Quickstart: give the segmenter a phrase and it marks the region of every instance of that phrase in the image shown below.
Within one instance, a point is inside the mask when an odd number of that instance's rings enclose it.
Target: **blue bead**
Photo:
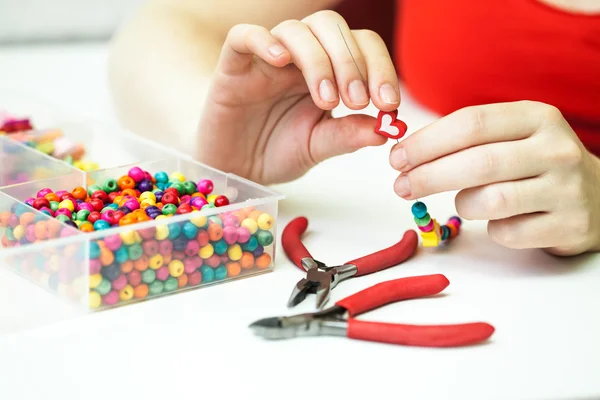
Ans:
[[[106,221],[99,219],[101,220],[97,220],[94,224],[94,229],[97,231],[106,229],[110,228],[110,224]]]
[[[160,171],[155,174],[155,178],[158,183],[165,183],[169,181],[169,178],[167,173],[163,171]]]
[[[203,283],[207,283],[213,281],[215,277],[215,271],[211,267],[207,265],[202,265],[204,266],[200,267],[200,271],[202,275],[202,281]]]
[[[411,211],[414,217],[418,218],[422,218],[428,213],[427,208],[425,204],[421,202],[415,202],[411,208]]]
[[[184,226],[183,227],[183,233],[186,238],[190,239],[194,239],[197,235],[198,229],[195,225],[190,222],[186,222]]]
[[[126,246],[121,246],[115,253],[115,258],[117,262],[117,263],[121,264],[126,262],[129,258],[129,254],[128,250]]]
[[[222,239],[218,241],[214,243],[213,242],[214,253],[218,255],[222,255],[226,253],[228,249],[228,246],[224,239]]]
[[[218,280],[222,280],[226,278],[227,276],[227,269],[225,265],[221,265],[215,269],[215,279]]]
[[[186,248],[187,244],[189,241],[185,236],[181,236],[176,239],[172,240],[173,250],[178,251],[184,251]]]
[[[450,235],[450,229],[446,226],[445,225],[441,227],[442,231],[442,235],[441,239],[443,240],[446,240]]]
[[[89,248],[90,250],[90,258],[93,259],[97,259],[100,257],[101,251],[99,245],[94,241],[95,242],[90,242]]]
[[[264,249],[263,246],[259,245],[258,245],[254,251],[252,252],[255,257],[258,257],[264,253]]]
[[[182,226],[177,223],[173,223],[168,225],[169,232],[168,239],[173,240],[177,238],[181,235],[182,231]]]
[[[120,266],[116,264],[112,264],[112,265],[102,268],[101,274],[107,279],[111,281],[115,280],[121,275],[121,271]]]
[[[20,217],[23,213],[31,211],[31,209],[30,207],[23,204],[17,204],[15,208],[15,215],[16,213],[17,217]]]
[[[255,236],[251,236],[249,240],[241,245],[243,251],[247,251],[252,252],[256,249],[258,245],[258,241],[256,237]]]

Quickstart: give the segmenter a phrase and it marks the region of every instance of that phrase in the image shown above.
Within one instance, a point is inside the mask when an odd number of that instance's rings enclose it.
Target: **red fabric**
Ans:
[[[398,0],[395,27],[394,56],[400,73],[411,95],[430,109],[441,114],[446,114],[465,106],[517,100],[536,100],[557,106],[587,147],[600,156],[600,14],[591,15],[577,14],[563,11],[535,0],[487,0],[483,1],[465,0]]]

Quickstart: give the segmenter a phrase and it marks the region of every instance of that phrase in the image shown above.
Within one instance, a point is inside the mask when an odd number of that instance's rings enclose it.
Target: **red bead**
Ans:
[[[134,287],[138,286],[141,282],[142,280],[141,273],[137,270],[133,269],[128,275],[127,273],[127,279],[130,285]]]
[[[173,194],[173,192],[165,192],[162,197],[162,198],[161,202],[164,204],[171,204],[178,205],[179,200],[177,194]]]
[[[101,219],[101,213],[98,211],[93,211],[95,212],[91,212],[88,217],[88,221],[93,224],[97,221]]]
[[[115,212],[113,216],[114,216],[115,224],[118,224],[120,220],[125,214],[123,211],[118,211],[120,210],[116,211]]]
[[[226,196],[220,195],[215,199],[214,204],[217,207],[222,207],[230,204],[228,199]]]
[[[186,255],[184,251],[173,251],[172,255],[173,257],[173,259],[180,260],[184,260],[186,257]]]
[[[65,193],[60,196],[60,200],[63,201],[68,199],[75,200],[75,197],[70,193]]]
[[[201,283],[202,279],[202,274],[198,270],[188,275],[188,286],[195,286]]]
[[[50,208],[50,204],[48,200],[44,198],[37,198],[32,202],[32,206],[36,209],[38,210],[44,207]]]
[[[205,264],[211,267],[215,268],[219,266],[221,262],[221,258],[219,255],[215,254],[214,254],[206,260]]]
[[[93,193],[91,197],[93,198],[91,199],[98,199],[102,200],[104,204],[108,203],[110,200],[109,201],[109,196],[102,190],[98,190]]]
[[[104,208],[104,203],[101,199],[97,198],[92,198],[89,203],[93,208],[94,210],[99,212],[100,211]]]
[[[138,232],[144,241],[145,240],[150,240],[154,238],[156,233],[156,228],[152,227],[148,228],[147,228],[139,230]]]
[[[145,255],[150,258],[151,257],[155,256],[159,251],[159,243],[155,240],[146,240],[148,241],[144,241],[142,245],[144,252]]]
[[[200,247],[202,247],[206,246],[209,242],[209,236],[207,231],[205,230],[200,230],[198,233],[197,240]]]
[[[108,194],[109,201],[112,203],[114,203],[115,199],[120,195],[120,192],[110,192],[112,193]]]
[[[192,206],[189,204],[184,203],[184,204],[179,205],[178,210],[177,208],[176,214],[184,214],[191,213],[192,211]]]

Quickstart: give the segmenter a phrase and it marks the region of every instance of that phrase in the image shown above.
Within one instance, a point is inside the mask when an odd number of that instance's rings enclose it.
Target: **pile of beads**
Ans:
[[[422,238],[424,247],[437,247],[443,242],[455,237],[460,233],[461,219],[456,216],[450,218],[446,225],[440,226],[436,220],[432,218],[428,212],[426,205],[422,202],[418,201],[413,204],[411,211],[414,217],[414,220],[418,227]]]
[[[218,209],[229,205],[229,199],[223,195],[213,194],[214,183],[206,178],[195,183],[186,179],[182,174],[159,172],[152,175],[135,166],[126,175],[116,179],[107,179],[100,185],[92,185],[87,189],[77,188],[70,192],[44,189],[24,203],[13,206],[10,212],[0,213],[0,231],[5,231],[0,241],[4,247],[13,247],[68,234],[56,232],[55,223],[50,230],[50,222],[58,222],[68,232],[77,236],[76,227],[80,233],[106,231],[102,238],[89,241],[88,257],[89,261],[89,283],[84,283],[90,307],[94,309],[123,303],[258,272],[272,266],[274,220],[272,216],[254,207],[220,212],[210,216],[200,215],[200,210]],[[71,249],[69,254],[53,254],[49,257],[27,260],[25,268],[31,273],[33,269],[42,269],[41,275],[52,290],[65,291],[69,283],[81,286],[81,267],[68,272],[66,263],[73,263],[74,253]],[[173,216],[189,213],[189,218],[178,222],[171,222]],[[163,222],[149,226],[133,226],[151,220]],[[111,233],[112,229],[126,226],[132,228],[123,232]],[[31,212],[31,207],[53,219]],[[79,260],[86,260],[85,256],[79,254]]]

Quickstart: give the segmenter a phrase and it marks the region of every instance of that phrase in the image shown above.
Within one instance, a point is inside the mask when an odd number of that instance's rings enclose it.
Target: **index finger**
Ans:
[[[488,105],[467,107],[454,112],[427,126],[414,133],[393,147],[390,154],[390,163],[394,169],[405,172],[425,163],[432,161],[449,154],[472,147],[497,142],[511,141],[524,139],[536,133],[545,119],[548,112],[551,107],[542,103],[527,101],[501,103]]]

